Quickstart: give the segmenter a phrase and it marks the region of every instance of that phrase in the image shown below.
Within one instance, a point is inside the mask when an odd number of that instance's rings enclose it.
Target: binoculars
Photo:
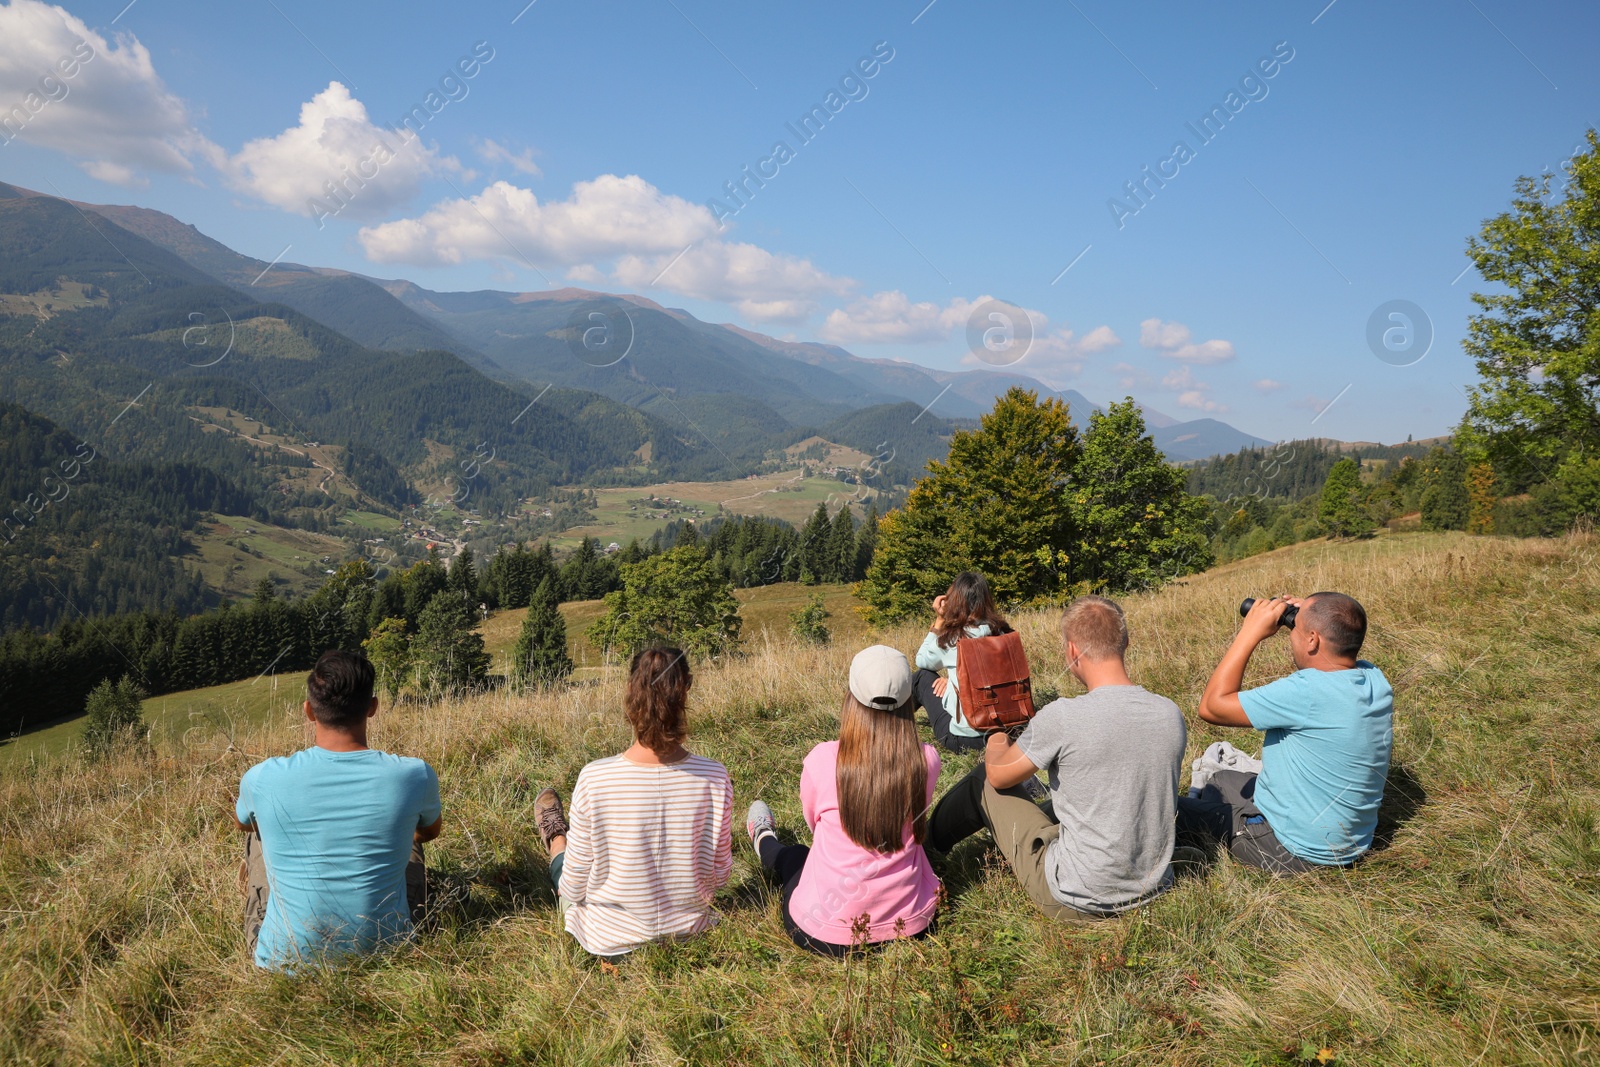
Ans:
[[[1279,619],[1280,626],[1292,629],[1299,609],[1293,605],[1289,605]],[[1241,617],[1246,616],[1256,602],[1255,598],[1246,598],[1241,602],[1239,613]]]

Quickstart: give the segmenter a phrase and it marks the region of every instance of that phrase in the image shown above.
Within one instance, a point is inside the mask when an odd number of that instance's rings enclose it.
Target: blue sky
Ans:
[[[582,287],[640,293],[708,319],[940,367],[977,366],[965,326],[984,298],[1000,299],[1036,336],[1016,369],[1101,400],[1129,393],[1181,419],[1211,415],[1262,436],[1393,440],[1448,432],[1475,372],[1460,347],[1477,279],[1464,255],[1465,238],[1507,205],[1516,176],[1557,170],[1600,114],[1600,14],[1592,5],[1473,0],[1392,5],[1363,2],[1180,4],[807,3],[725,4],[688,0],[351,5],[275,0],[224,5],[152,0],[52,5],[14,0],[0,8],[0,111],[22,105],[26,119],[0,147],[0,179],[89,201],[135,203],[167,211],[247,254],[411,279],[435,289]],[[1433,346],[1379,359],[1368,345],[1369,318],[1391,300],[1409,300],[1432,321]],[[738,205],[723,190],[747,166],[770,176]],[[96,50],[69,78],[55,65],[83,38]],[[1123,189],[1148,167],[1169,177],[1134,200]],[[816,105],[828,118],[808,141],[791,128]],[[385,131],[420,103],[414,140]],[[345,205],[324,191],[344,170],[371,180],[344,182]],[[1191,129],[1219,105],[1209,142]]]

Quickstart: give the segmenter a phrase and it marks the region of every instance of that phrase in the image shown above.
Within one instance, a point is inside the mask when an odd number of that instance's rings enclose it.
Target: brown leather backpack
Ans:
[[[958,639],[956,669],[959,702],[962,714],[972,728],[982,731],[1003,730],[1030,721],[1036,711],[1032,698],[1030,672],[1019,633],[1009,633],[973,638],[964,636]]]

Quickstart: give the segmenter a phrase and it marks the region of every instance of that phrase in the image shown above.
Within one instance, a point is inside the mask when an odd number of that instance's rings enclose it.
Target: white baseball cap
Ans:
[[[853,697],[865,706],[882,710],[891,710],[905,705],[911,698],[913,690],[912,674],[909,662],[903,653],[896,649],[880,644],[863,649],[853,658],[849,674],[849,688]]]

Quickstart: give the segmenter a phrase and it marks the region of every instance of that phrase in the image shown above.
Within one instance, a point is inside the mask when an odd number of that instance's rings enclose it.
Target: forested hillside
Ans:
[[[0,391],[8,419],[35,428],[0,452],[15,522],[32,527],[0,569],[0,624],[50,627],[70,616],[139,610],[194,611],[217,597],[181,564],[196,517],[207,511],[249,516],[282,526],[331,531],[349,507],[392,513],[430,494],[489,517],[513,510],[522,499],[578,482],[647,483],[685,473],[726,477],[744,470],[724,449],[683,427],[595,394],[565,389],[537,391],[492,380],[448,352],[396,353],[369,349],[282,304],[258,303],[133,233],[58,199],[0,199]],[[81,445],[98,459],[71,489],[72,508],[28,504],[50,465]],[[26,565],[15,552],[26,540],[34,543]]]

